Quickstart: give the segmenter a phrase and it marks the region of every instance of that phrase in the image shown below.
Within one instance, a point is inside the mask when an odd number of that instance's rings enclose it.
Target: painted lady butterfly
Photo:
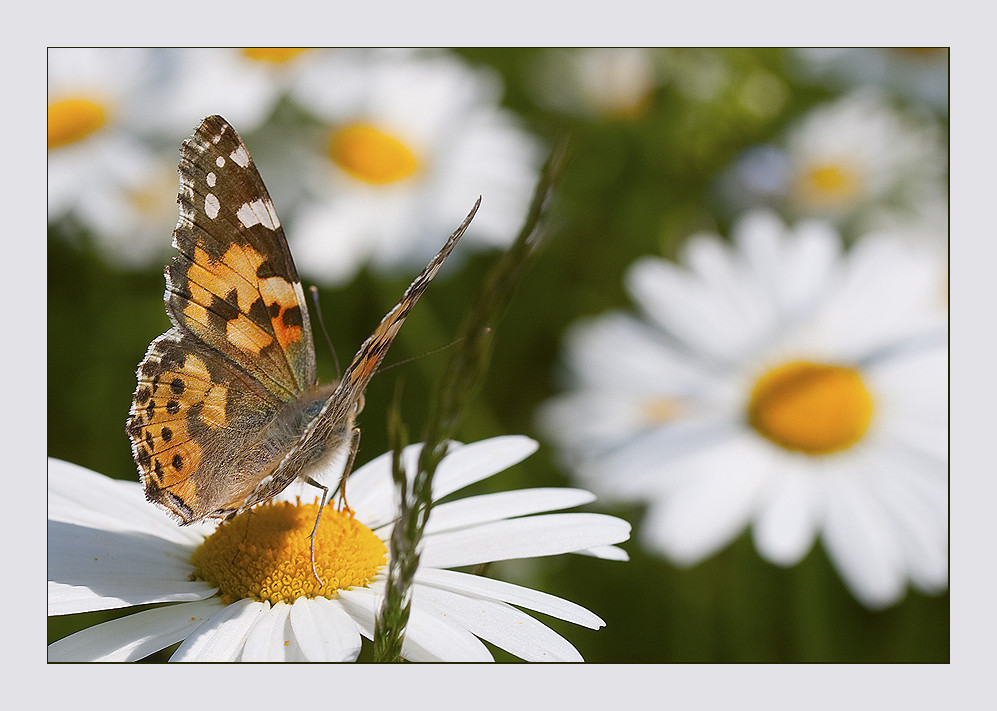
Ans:
[[[475,214],[477,205],[362,345],[338,383],[318,386],[312,333],[302,288],[282,229],[265,186],[242,139],[222,117],[207,117],[191,138],[183,143],[180,162],[179,219],[172,244],[180,251],[166,267],[165,307],[174,327],[153,341],[137,370],[138,383],[126,428],[147,498],[169,510],[183,525],[205,518],[227,518],[275,496],[297,478],[313,482],[309,474],[349,445],[352,461],[358,442],[354,419],[363,406],[363,393],[407,316],[455,246]]]

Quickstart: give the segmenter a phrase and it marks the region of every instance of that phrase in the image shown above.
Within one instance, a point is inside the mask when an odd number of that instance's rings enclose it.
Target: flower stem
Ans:
[[[390,541],[390,562],[384,598],[374,633],[374,661],[399,661],[411,604],[411,585],[419,560],[418,548],[432,505],[431,486],[434,473],[446,454],[450,439],[455,432],[468,402],[486,373],[492,350],[495,327],[506,310],[521,276],[532,263],[543,235],[548,227],[550,207],[568,156],[567,141],[561,141],[555,148],[544,167],[523,227],[515,242],[491,267],[461,328],[446,371],[438,383],[424,434],[417,471],[409,487],[400,454],[407,438],[406,429],[401,421],[398,394],[389,416],[389,430],[394,454],[393,463],[399,514]]]

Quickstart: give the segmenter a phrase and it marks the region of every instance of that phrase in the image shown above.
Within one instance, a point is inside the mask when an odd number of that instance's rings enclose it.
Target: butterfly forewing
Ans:
[[[208,117],[191,138],[184,142],[180,164],[180,216],[173,240],[179,252],[167,269],[167,309],[175,323],[237,363],[281,399],[292,400],[317,381],[311,329],[300,282],[270,197],[244,143],[233,128],[219,116]]]

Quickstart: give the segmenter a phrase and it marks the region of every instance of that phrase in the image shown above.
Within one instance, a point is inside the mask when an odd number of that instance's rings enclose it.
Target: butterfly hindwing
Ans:
[[[206,347],[191,335],[174,328],[153,341],[138,369],[138,383],[131,410],[127,430],[148,498],[164,506],[184,522],[196,520],[226,507],[239,489],[252,486],[239,481],[245,478],[232,463],[254,442],[265,425],[275,417],[282,403],[258,383],[248,378],[235,366]]]
[[[179,220],[174,235],[174,246],[180,251],[167,268],[166,307],[175,325],[194,334],[210,347],[227,356],[283,401],[292,400],[316,382],[315,356],[310,325],[301,284],[270,197],[244,143],[232,127],[219,116],[207,117],[193,136],[183,143],[180,165]]]

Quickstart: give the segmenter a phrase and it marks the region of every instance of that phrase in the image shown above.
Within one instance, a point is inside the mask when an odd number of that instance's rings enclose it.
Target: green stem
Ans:
[[[411,586],[419,561],[418,548],[432,505],[431,491],[432,479],[438,466],[447,453],[447,448],[468,403],[483,379],[490,359],[496,325],[506,310],[518,281],[533,261],[542,236],[548,229],[548,213],[568,154],[566,141],[562,141],[554,150],[543,170],[525,223],[515,242],[491,267],[461,328],[445,374],[438,383],[424,434],[416,475],[409,488],[399,455],[406,439],[404,426],[401,422],[397,398],[390,415],[389,428],[394,453],[393,468],[399,503],[399,517],[391,536],[390,547],[391,560],[381,611],[375,626],[374,661],[399,661],[411,604]]]

